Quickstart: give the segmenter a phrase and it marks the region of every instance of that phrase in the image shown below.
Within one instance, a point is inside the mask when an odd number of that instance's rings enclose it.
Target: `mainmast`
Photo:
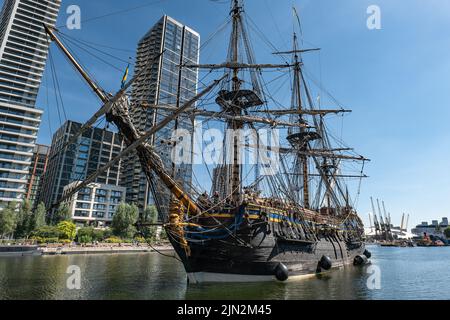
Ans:
[[[277,67],[270,65],[264,66],[254,65],[252,55],[249,51],[249,46],[245,28],[242,17],[243,8],[241,4],[241,0],[232,0],[232,8],[230,14],[232,18],[232,30],[229,49],[228,60],[225,64],[219,65],[223,67],[231,69],[232,78],[228,90],[221,90],[215,102],[222,108],[224,116],[230,118],[227,122],[227,127],[232,130],[232,141],[226,141],[226,155],[231,154],[231,160],[225,155],[227,163],[227,177],[229,189],[228,193],[231,197],[232,203],[237,206],[241,204],[242,196],[241,168],[240,131],[244,128],[245,122],[241,119],[247,116],[247,109],[253,107],[259,106],[264,103],[258,95],[258,86],[256,80],[253,84],[253,89],[243,89],[240,74],[240,69],[247,68],[259,69],[265,67]],[[246,56],[248,60],[248,64],[240,61],[240,56]],[[240,43],[241,39],[244,44],[244,48],[240,51]],[[205,66],[211,68],[220,67],[217,65]],[[232,148],[232,154],[227,148]]]

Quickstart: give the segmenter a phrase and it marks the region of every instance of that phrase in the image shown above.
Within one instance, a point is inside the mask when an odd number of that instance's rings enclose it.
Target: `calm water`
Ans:
[[[372,264],[378,266],[381,272],[381,290],[369,290],[366,285],[368,276],[367,268],[349,268],[334,271],[323,277],[287,283],[232,284],[188,286],[183,268],[176,260],[155,254],[59,256],[0,258],[0,299],[450,299],[450,291],[448,285],[450,281],[450,247],[442,248],[389,248],[369,247],[373,254]],[[66,290],[67,268],[71,265],[78,265],[82,271],[82,290]]]

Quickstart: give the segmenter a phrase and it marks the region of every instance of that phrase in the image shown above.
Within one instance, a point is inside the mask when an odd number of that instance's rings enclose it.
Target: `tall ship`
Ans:
[[[349,179],[362,179],[365,162],[369,161],[329,133],[326,117],[350,112],[343,108],[323,109],[314,97],[305,78],[303,55],[320,49],[303,48],[297,32],[293,32],[291,50],[273,53],[281,62],[277,64],[257,64],[254,53],[242,0],[232,0],[229,21],[231,32],[226,61],[216,64],[180,64],[180,68],[211,71],[217,78],[201,90],[195,97],[184,103],[177,101],[176,105],[152,105],[144,102],[134,106],[127,97],[126,93],[136,80],[145,75],[156,61],[164,57],[165,51],[149,60],[116,95],[109,94],[93,81],[60,39],[56,29],[45,27],[48,34],[103,102],[103,106],[59,152],[63,150],[102,116],[115,125],[128,147],[109,163],[65,193],[60,202],[68,199],[125,156],[135,153],[149,182],[163,186],[169,197],[159,188],[152,188],[154,200],[163,220],[168,237],[184,267],[191,283],[218,282],[282,281],[308,276],[349,265],[359,266],[368,262],[371,253],[366,250],[363,224],[355,209],[347,183]],[[208,174],[203,175],[201,184],[189,184],[176,174],[178,163],[168,166],[161,160],[156,144],[165,142],[175,148],[183,144],[180,137],[159,143],[153,138],[156,133],[181,118],[199,118],[203,127],[212,127],[224,133],[217,149],[217,163],[205,164]],[[153,108],[163,119],[145,132],[139,131],[133,122],[129,112],[134,108]],[[276,72],[288,79],[282,86],[292,94],[287,105],[275,100],[271,83],[276,82]],[[357,168],[356,172],[346,173],[347,168]],[[242,161],[250,156],[256,161]],[[270,74],[272,80],[265,79],[265,74]]]

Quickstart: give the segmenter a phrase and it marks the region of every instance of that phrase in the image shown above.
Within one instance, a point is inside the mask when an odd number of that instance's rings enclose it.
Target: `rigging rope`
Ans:
[[[111,63],[102,58],[86,49],[84,47],[78,46],[78,48],[82,50],[88,54],[92,56],[98,60],[111,67],[121,73],[124,71]],[[60,34],[62,38],[66,40],[66,42],[68,42],[76,46],[77,46],[76,42],[68,38],[61,34]]]
[[[159,1],[155,1],[138,6],[133,7],[126,9],[121,10],[102,15],[96,17],[92,17],[81,21],[82,24],[98,20],[117,15],[121,15],[121,14],[133,11],[147,7],[157,5],[163,2],[168,1],[166,0],[157,0]],[[67,27],[66,26],[65,24],[57,27],[58,29]]]
[[[58,34],[59,35],[67,41],[70,39],[72,44],[73,43],[77,43],[81,46],[84,46],[116,60],[125,63],[129,63],[134,66],[134,63],[111,54],[111,53],[101,50],[93,46],[87,42],[70,36],[61,32],[57,32]],[[131,58],[132,57],[128,58],[131,59]]]

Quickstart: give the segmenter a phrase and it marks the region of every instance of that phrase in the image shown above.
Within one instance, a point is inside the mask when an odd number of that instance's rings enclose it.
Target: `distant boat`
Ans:
[[[4,245],[0,246],[0,256],[22,256],[41,255],[41,252],[42,253],[38,246],[34,245]]]
[[[413,247],[415,246],[412,240],[395,240],[391,241],[385,241],[380,242],[380,246],[385,247]]]
[[[422,239],[417,242],[417,246],[424,247],[437,247],[448,246],[449,244],[447,240],[434,235],[427,235],[425,232],[424,235]]]

